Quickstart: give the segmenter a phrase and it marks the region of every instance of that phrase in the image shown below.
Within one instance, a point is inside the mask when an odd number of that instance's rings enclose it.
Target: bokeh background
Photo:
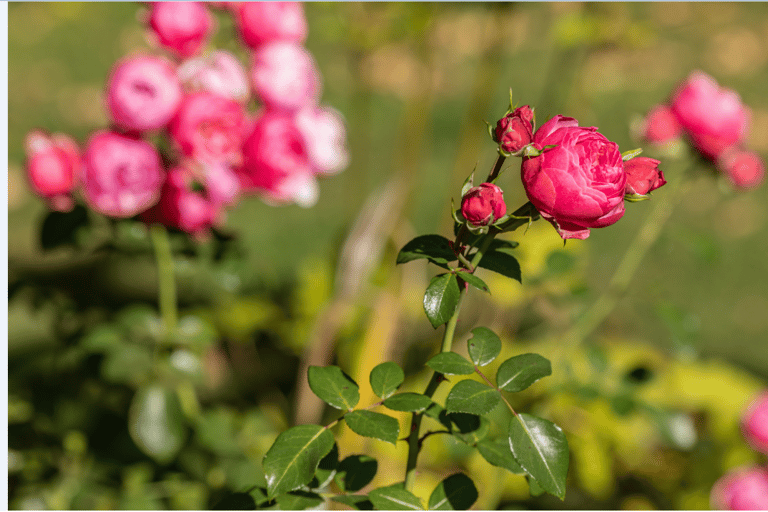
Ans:
[[[322,182],[319,203],[311,209],[267,206],[257,199],[244,200],[231,212],[222,233],[201,244],[174,237],[183,341],[155,352],[157,276],[147,231],[138,223],[101,224],[77,235],[80,246],[42,251],[39,232],[47,210],[25,182],[23,136],[34,127],[71,134],[80,142],[107,122],[102,92],[110,68],[121,55],[148,50],[138,3],[13,3],[9,5],[9,317],[9,498],[11,508],[210,508],[230,493],[263,484],[259,461],[277,434],[297,420],[319,422],[334,417],[307,394],[302,365],[338,363],[361,384],[379,361],[395,360],[406,368],[408,388],[424,387],[423,362],[437,350],[439,336],[425,319],[420,301],[431,272],[422,262],[395,268],[396,251],[416,234],[451,232],[450,203],[473,168],[486,173],[496,157],[483,120],[493,122],[506,110],[510,87],[517,102],[535,106],[539,123],[560,112],[594,126],[625,150],[640,146],[632,126],[694,69],[701,69],[738,93],[753,112],[748,146],[768,158],[768,3],[520,3],[306,3],[308,44],[324,77],[323,100],[346,116],[351,163],[344,172]],[[524,235],[518,232],[524,286],[485,275],[493,295],[467,300],[458,340],[474,325],[487,325],[503,336],[506,354],[539,351],[555,361],[555,375],[517,398],[520,410],[537,410],[565,428],[573,452],[567,500],[529,496],[525,479],[486,464],[471,448],[441,441],[425,445],[422,492],[427,494],[442,477],[462,468],[483,482],[477,508],[707,508],[709,487],[728,468],[758,460],[738,434],[738,416],[768,375],[768,187],[736,193],[704,170],[635,275],[632,287],[603,325],[564,364],[557,339],[603,290],[650,208],[650,203],[629,204],[623,220],[564,246],[549,224],[538,222]],[[141,416],[141,396],[165,392],[168,410],[163,449],[136,445],[129,428]],[[373,453],[379,460],[378,484],[399,480],[405,452],[341,431],[338,444],[350,453]],[[228,15],[219,12],[215,44],[245,58]],[[512,208],[525,202],[514,158],[500,183]],[[683,171],[684,164],[670,158],[661,166],[667,175]],[[87,250],[99,241],[112,240],[110,250]],[[652,201],[664,201],[663,187]]]

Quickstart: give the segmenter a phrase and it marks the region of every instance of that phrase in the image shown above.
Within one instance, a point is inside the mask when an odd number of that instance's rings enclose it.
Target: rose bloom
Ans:
[[[717,161],[717,166],[728,178],[735,187],[742,189],[747,189],[756,187],[762,182],[765,176],[765,167],[763,162],[757,153],[733,147],[724,151],[719,157]]]
[[[768,454],[768,391],[764,391],[759,396],[755,398],[742,418],[742,431],[746,439],[751,446],[762,453]]]
[[[114,123],[123,130],[138,132],[160,129],[166,125],[174,115],[182,100],[182,90],[174,68],[163,58],[145,55],[124,59],[114,67],[108,80],[106,93],[108,111]]]
[[[671,100],[671,109],[678,122],[688,135],[694,147],[706,157],[715,160],[726,148],[736,145],[743,140],[746,134],[749,120],[749,111],[741,102],[739,95],[732,90],[721,88],[713,78],[697,70],[691,74],[685,82],[678,87]]]
[[[306,39],[308,30],[302,4],[298,2],[242,2],[235,10],[237,26],[244,44],[253,48],[272,41],[285,41],[301,43]]]
[[[186,94],[176,115],[169,125],[169,134],[183,154],[193,159],[208,162],[225,162],[238,166],[242,158],[241,146],[246,127],[246,120],[242,105],[233,100],[205,91]]]
[[[625,193],[630,195],[645,196],[650,192],[666,184],[662,171],[658,169],[660,161],[646,157],[636,157],[624,162],[624,169],[627,175],[627,179]]]
[[[78,147],[74,140],[63,134],[55,134],[50,136],[41,131],[32,131],[26,136],[25,146],[27,157],[26,168],[29,182],[34,192],[43,197],[52,209],[62,211],[70,211],[75,204],[70,195],[77,183],[81,165],[81,161]]]
[[[343,116],[333,108],[312,106],[301,110],[295,116],[296,125],[304,136],[307,148],[310,165],[315,173],[327,175],[339,172],[348,166],[349,156],[346,144],[346,129]]]
[[[214,223],[219,213],[219,208],[207,198],[204,192],[193,189],[195,181],[191,172],[183,167],[173,167],[168,172],[158,203],[150,209],[142,214],[142,219],[147,223],[159,223],[171,228],[175,228],[190,234],[200,234],[208,230]]]
[[[254,91],[264,104],[270,108],[294,111],[317,103],[319,99],[321,90],[321,78],[313,57],[305,48],[298,44],[289,42],[273,42],[260,47],[253,53],[253,65],[250,76]]]
[[[149,18],[149,25],[156,35],[160,43],[182,57],[189,57],[198,53],[212,31],[213,25],[213,18],[203,2],[190,2],[162,1],[151,3],[151,10]]]
[[[461,208],[461,213],[468,222],[474,226],[486,226],[492,221],[498,220],[506,214],[506,207],[503,197],[503,192],[499,187],[494,184],[488,183],[481,183],[480,185],[469,189],[462,199]]]
[[[204,90],[243,103],[248,101],[250,93],[248,77],[245,70],[235,56],[226,51],[220,50],[199,58],[188,59],[178,68],[178,75],[182,83],[190,89],[194,91]]]
[[[214,205],[221,206],[228,206],[232,205],[237,201],[240,191],[240,181],[236,172],[227,164],[220,162],[204,163],[202,173],[207,197]]]
[[[529,106],[525,105],[516,109],[498,121],[495,130],[495,138],[504,152],[509,153],[515,153],[531,142],[532,136],[532,128],[533,112]]]
[[[712,510],[768,510],[768,470],[761,467],[754,466],[739,468],[728,473],[717,481],[713,487],[710,496],[710,502]]]
[[[100,131],[93,134],[87,144],[83,158],[83,191],[86,202],[95,210],[105,215],[116,217],[130,217],[156,204],[164,178],[160,157],[154,147],[147,142],[133,137],[108,131]]]
[[[549,145],[557,145],[535,157],[524,157],[522,165],[522,180],[528,198],[544,218],[553,224],[563,239],[575,238],[586,239],[589,235],[589,229],[608,226],[619,220],[624,215],[624,193],[627,179],[618,145],[608,140],[593,127],[579,127],[576,119],[557,115],[539,128],[534,135],[533,142],[540,148]]]
[[[654,144],[663,144],[679,137],[681,130],[680,124],[669,106],[665,105],[657,105],[650,110],[643,123],[642,134],[642,138]]]

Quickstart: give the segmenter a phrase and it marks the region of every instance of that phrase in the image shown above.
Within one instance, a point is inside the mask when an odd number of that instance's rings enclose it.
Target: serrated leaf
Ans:
[[[399,485],[395,485],[376,489],[369,493],[368,497],[375,507],[380,510],[425,510],[419,498]]]
[[[162,386],[153,384],[138,390],[131,403],[128,417],[130,434],[133,440],[142,451],[160,464],[165,464],[171,461],[182,447],[186,437],[186,431],[183,424],[183,416],[176,392]]]
[[[474,504],[478,497],[478,493],[474,484],[470,478],[462,473],[458,473],[450,476],[443,480],[434,490],[430,496],[428,504],[428,510],[467,510]]]
[[[382,399],[386,399],[394,393],[404,381],[404,372],[395,362],[383,362],[372,369],[370,376],[370,382],[373,392]]]
[[[398,253],[396,263],[400,264],[419,259],[427,259],[431,262],[437,265],[447,269],[449,263],[458,259],[450,246],[447,238],[434,234],[418,236],[406,244]]]
[[[468,375],[474,373],[475,369],[474,365],[458,354],[454,352],[441,352],[430,359],[426,364],[428,366],[435,371],[447,375]]]
[[[359,392],[358,385],[337,366],[328,366],[324,367],[310,366],[308,370],[308,380],[310,388],[317,396],[330,405],[338,409],[345,410],[351,410],[356,406],[359,400]]]
[[[378,468],[378,463],[374,458],[364,455],[350,455],[340,462],[335,478],[336,483],[342,491],[347,493],[358,491],[370,483],[375,476]]]
[[[293,491],[276,497],[276,501],[281,510],[304,510],[310,508],[315,508],[322,504],[324,501],[322,497],[314,493],[305,491]]]
[[[291,428],[280,434],[264,456],[263,467],[267,483],[268,496],[271,497],[295,490],[311,481],[318,467],[320,461],[332,450],[334,443],[333,435],[325,428],[315,425],[300,425]]]
[[[371,411],[361,410],[351,412],[345,415],[344,418],[351,430],[360,435],[379,439],[396,445],[399,434],[399,424],[397,420],[391,416]]]
[[[466,444],[473,446],[481,440],[487,435],[490,428],[490,421],[484,416],[479,416],[474,414],[462,413],[451,413],[446,416],[452,424],[450,429],[453,436]]]
[[[461,280],[466,282],[476,288],[480,290],[485,292],[490,293],[490,289],[484,281],[475,275],[468,272],[457,272],[456,274]]]
[[[483,458],[492,465],[506,469],[514,474],[526,474],[522,468],[516,461],[511,451],[508,439],[498,439],[496,440],[484,440],[477,443],[476,447]]]
[[[467,341],[469,355],[474,364],[478,366],[483,366],[492,362],[500,353],[502,344],[500,339],[494,332],[487,328],[483,327],[476,327],[471,332],[474,336]]]
[[[430,283],[425,293],[423,304],[425,312],[433,327],[436,328],[445,323],[449,320],[457,308],[460,295],[460,290],[456,276],[452,274],[443,274],[433,278]]]
[[[566,490],[565,485],[569,462],[569,453],[567,440],[560,427],[547,420],[526,414],[520,413],[511,419],[509,430],[509,440],[512,453],[519,465],[546,491],[564,500]]]
[[[516,258],[501,248],[496,250],[489,250],[481,259],[478,266],[492,271],[521,282],[521,271],[520,266]]]
[[[552,371],[550,361],[538,354],[529,353],[515,356],[503,362],[499,367],[496,378],[498,387],[506,391],[515,392],[522,391],[541,378],[551,375]]]
[[[422,394],[410,392],[398,393],[384,400],[383,405],[393,410],[404,412],[422,412],[432,405],[432,400],[428,397]]]
[[[459,382],[451,389],[446,399],[446,409],[449,413],[458,412],[462,412],[480,415],[490,412],[500,401],[499,393],[495,389],[474,380],[467,379]]]
[[[373,504],[366,495],[335,495],[331,497],[332,500],[346,505],[356,510],[373,510]]]

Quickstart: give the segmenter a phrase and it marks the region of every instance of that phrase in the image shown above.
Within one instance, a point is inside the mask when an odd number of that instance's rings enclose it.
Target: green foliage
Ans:
[[[491,248],[483,257],[479,264],[480,267],[490,270],[522,283],[521,270],[519,263],[515,257],[509,253],[510,248],[504,247]]]
[[[511,358],[503,362],[499,367],[496,378],[498,387],[507,391],[514,392],[518,392],[527,388],[535,382],[543,377],[551,375],[552,371],[550,361],[543,357],[537,354],[522,354]]]
[[[468,352],[473,363],[478,366],[484,366],[491,363],[499,354],[501,350],[501,341],[497,335],[489,329],[484,327],[475,327],[471,332],[474,336],[467,341],[468,348]]]
[[[512,453],[518,463],[530,477],[534,479],[542,489],[562,499],[565,497],[565,483],[568,469],[569,457],[568,443],[560,427],[547,420],[526,414],[520,413],[511,419],[509,427],[509,441]]]
[[[441,482],[435,489],[430,496],[428,504],[428,510],[467,510],[474,504],[478,497],[478,492],[474,484],[470,478],[462,473],[459,473],[448,477]]]
[[[374,458],[364,455],[352,455],[347,457],[339,463],[337,472],[335,477],[335,481],[341,490],[346,493],[355,492],[360,490],[371,482],[375,476],[378,469],[378,463]]]
[[[454,352],[444,352],[436,355],[429,360],[426,364],[435,371],[447,375],[468,375],[474,373],[475,369],[473,364],[460,355]]]
[[[42,224],[40,235],[40,243],[43,250],[50,250],[67,245],[76,245],[78,231],[82,228],[87,228],[89,224],[88,210],[81,205],[77,205],[69,212],[50,211],[45,218]]]
[[[311,481],[320,462],[331,450],[334,444],[333,435],[325,428],[315,425],[300,425],[291,428],[280,434],[264,456],[263,467],[266,476],[268,496],[272,497],[295,490]]]
[[[139,390],[134,397],[129,411],[129,423],[131,436],[141,450],[161,464],[169,463],[176,455],[183,445],[186,435],[186,430],[183,425],[181,409],[177,398],[174,392],[159,385],[150,385]]]
[[[400,484],[390,486],[378,488],[371,491],[368,496],[370,500],[377,509],[382,510],[425,510],[420,499],[410,492],[404,489]]]
[[[492,465],[506,469],[514,474],[525,474],[525,472],[515,459],[510,449],[509,439],[488,440],[483,440],[477,443],[477,449],[484,459]]]
[[[460,280],[465,282],[482,291],[490,293],[488,286],[484,281],[475,275],[465,271],[461,272],[457,272],[456,275]]]
[[[399,434],[399,425],[396,419],[390,416],[380,413],[364,410],[358,410],[346,414],[344,418],[349,428],[359,435],[379,439],[396,445]]]
[[[484,384],[470,379],[466,379],[458,382],[451,390],[446,399],[445,407],[448,412],[461,412],[480,415],[490,412],[500,401],[500,396],[496,390]]]
[[[437,275],[431,281],[425,293],[423,303],[425,312],[433,327],[436,328],[445,323],[449,320],[456,310],[460,295],[460,291],[457,279],[454,273]]]
[[[382,399],[386,399],[394,393],[403,382],[405,377],[402,369],[395,362],[383,362],[372,369],[370,376],[370,382],[373,392]]]
[[[400,264],[419,259],[427,259],[431,262],[437,265],[447,269],[449,263],[457,259],[449,243],[448,239],[439,235],[423,235],[413,239],[404,246],[397,255],[396,263]]]
[[[404,412],[422,412],[432,405],[433,403],[431,399],[423,394],[408,392],[409,393],[398,393],[384,400],[383,405],[393,410]]]
[[[314,366],[310,366],[308,370],[308,381],[311,389],[317,396],[330,405],[338,409],[347,410],[352,410],[357,404],[360,398],[358,385],[338,367],[334,366],[320,367]]]

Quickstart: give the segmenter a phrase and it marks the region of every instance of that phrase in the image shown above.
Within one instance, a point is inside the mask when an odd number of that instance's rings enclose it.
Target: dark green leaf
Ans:
[[[470,478],[462,473],[458,473],[448,477],[439,484],[432,493],[429,499],[429,510],[467,510],[474,504],[478,497],[478,493],[474,484]]]
[[[498,238],[494,238],[489,247],[489,251],[492,251],[503,250],[501,251],[513,249],[519,246],[519,243],[515,241],[511,241]]]
[[[409,242],[402,248],[398,254],[396,262],[398,264],[406,263],[413,260],[425,258],[441,267],[448,268],[448,263],[456,260],[457,258],[450,246],[448,239],[439,235],[432,234],[419,236]]]
[[[43,222],[41,230],[41,246],[43,250],[50,250],[63,245],[74,245],[76,242],[76,233],[82,226],[87,226],[89,222],[87,209],[81,205],[77,204],[71,211],[67,212],[51,211],[46,217]]]
[[[469,445],[473,446],[486,436],[490,427],[490,421],[484,416],[479,416],[474,414],[462,413],[451,413],[446,416],[453,424],[451,429],[452,435],[461,441]]]
[[[82,337],[79,343],[81,348],[88,351],[95,352],[106,352],[114,348],[118,345],[123,342],[123,334],[120,329],[110,324],[100,324],[91,329],[89,332]]]
[[[335,481],[341,490],[346,493],[358,491],[370,483],[374,478],[378,468],[378,464],[376,460],[371,457],[363,455],[351,455],[340,462],[338,470],[335,477]]]
[[[445,323],[451,318],[457,307],[460,294],[457,278],[454,274],[443,274],[433,278],[430,283],[425,293],[423,304],[426,313],[433,327],[436,328]]]
[[[132,401],[129,411],[129,429],[132,439],[143,452],[161,464],[169,463],[176,455],[183,445],[186,435],[181,408],[176,393],[172,390],[154,384],[138,390]]]
[[[384,414],[363,410],[350,412],[344,416],[348,426],[356,433],[363,436],[379,439],[396,444],[399,434],[399,422],[394,418]]]
[[[438,404],[433,402],[424,412],[425,416],[429,417],[439,422],[447,428],[445,429],[451,430],[453,427],[450,419],[448,416],[447,412],[443,407]]]
[[[463,281],[468,283],[474,287],[482,291],[490,293],[490,291],[486,283],[481,279],[475,275],[468,272],[457,272],[457,276]]]
[[[550,361],[543,357],[537,354],[530,353],[515,356],[503,362],[498,370],[496,379],[498,387],[507,391],[514,392],[522,391],[541,378],[551,375],[552,371]]]
[[[263,467],[267,482],[268,496],[272,497],[294,490],[311,481],[320,462],[332,449],[334,444],[333,435],[325,428],[315,425],[300,425],[291,428],[280,434],[264,456]]]
[[[471,332],[474,336],[468,340],[468,351],[471,359],[475,365],[480,366],[486,365],[493,361],[499,354],[501,350],[501,340],[494,332],[487,328],[483,327],[476,327]]]
[[[276,497],[276,500],[281,510],[303,510],[317,507],[323,503],[324,501],[322,497],[314,493],[303,491],[293,491]]]
[[[451,389],[446,399],[446,408],[448,412],[463,412],[480,415],[490,412],[500,401],[499,393],[495,389],[474,380],[467,379],[459,382]]]
[[[214,510],[257,510],[256,504],[254,499],[250,494],[242,492],[243,493],[233,493],[228,495],[215,504],[212,508]]]
[[[395,362],[383,362],[372,369],[370,376],[370,382],[373,392],[382,399],[385,399],[392,395],[404,381],[404,372]]]
[[[406,392],[408,393],[398,393],[384,400],[383,404],[390,409],[403,412],[421,412],[427,409],[433,402],[429,397],[418,393]]]
[[[514,474],[524,474],[525,472],[515,460],[510,448],[509,439],[498,439],[493,441],[489,440],[485,440],[481,441],[476,445],[480,453],[486,461],[495,466],[506,469]]]
[[[509,440],[512,453],[519,465],[546,491],[564,500],[566,490],[565,485],[569,462],[569,452],[567,440],[560,427],[547,420],[521,413],[511,419],[509,430]]]
[[[521,282],[521,271],[520,266],[515,257],[501,249],[496,250],[491,250],[484,254],[479,264],[479,266],[516,280]]]
[[[458,354],[454,352],[441,352],[430,359],[426,364],[432,369],[437,372],[448,375],[468,375],[474,373],[475,369],[474,365]]]
[[[376,489],[370,492],[368,496],[370,500],[377,509],[382,510],[425,510],[419,498],[403,488],[400,484]]]
[[[308,380],[310,388],[317,396],[330,405],[336,408],[344,410],[351,410],[356,406],[359,400],[359,392],[357,384],[337,366],[328,366],[324,367],[310,366],[308,370]]]
[[[373,505],[366,495],[334,495],[331,499],[337,502],[342,503],[356,510],[373,510]]]
[[[334,477],[339,463],[338,454],[338,447],[335,442],[331,450],[320,462],[313,478],[307,486],[311,489],[322,489],[328,486]]]

